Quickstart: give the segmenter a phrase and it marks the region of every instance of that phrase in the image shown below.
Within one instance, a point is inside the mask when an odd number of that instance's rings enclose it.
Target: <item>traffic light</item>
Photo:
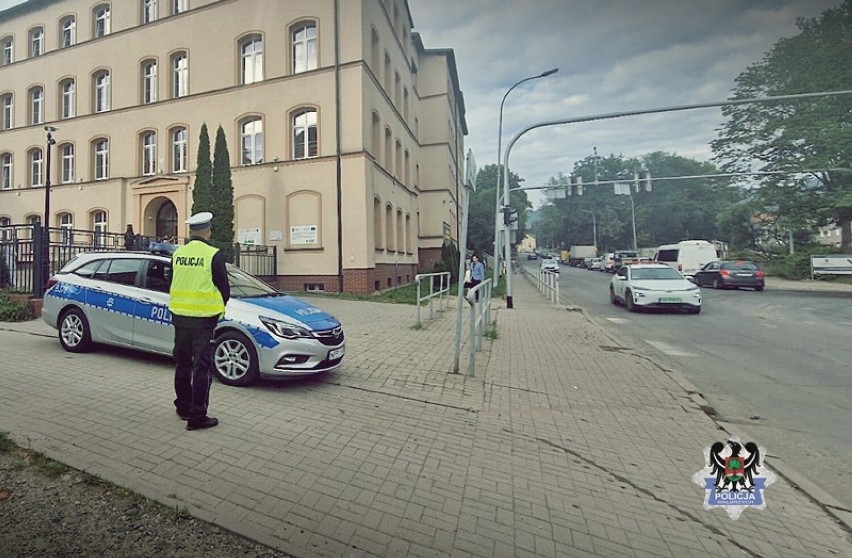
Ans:
[[[567,189],[568,195],[572,195],[575,193],[579,196],[583,196],[582,176],[571,176],[569,179],[569,185]]]
[[[651,183],[651,176],[649,170],[643,169],[638,172],[633,172],[633,181],[634,191],[638,193],[638,192],[643,191],[649,192],[652,190]]]

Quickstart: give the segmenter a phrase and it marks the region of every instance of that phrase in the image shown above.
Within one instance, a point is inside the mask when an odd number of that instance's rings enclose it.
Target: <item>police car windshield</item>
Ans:
[[[269,297],[284,296],[284,295],[253,276],[229,264],[227,267],[231,296],[235,298]]]

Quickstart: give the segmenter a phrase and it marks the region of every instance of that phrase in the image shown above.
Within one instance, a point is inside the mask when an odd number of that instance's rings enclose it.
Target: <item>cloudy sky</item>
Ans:
[[[469,130],[466,145],[472,149],[479,168],[496,162],[500,102],[509,87],[520,80],[558,66],[556,75],[523,83],[508,95],[503,112],[503,150],[516,132],[534,123],[599,114],[685,105],[725,100],[733,89],[735,77],[751,64],[760,61],[778,39],[797,35],[797,18],[812,18],[841,3],[836,0],[408,0],[416,32],[420,32],[426,48],[454,48]],[[592,154],[595,146],[599,155],[622,154],[627,157],[661,150],[700,160],[710,160],[709,144],[722,121],[720,109],[702,109],[668,114],[629,117],[600,122],[562,125],[533,131],[523,136],[513,149],[509,163],[512,170],[524,179],[524,187],[540,186],[559,172],[569,173],[575,162]],[[538,205],[541,195],[529,196]]]
[[[516,81],[558,67],[558,74],[522,84],[507,97],[503,117],[503,147],[522,128],[538,122],[602,114],[726,100],[739,73],[764,56],[778,39],[797,35],[796,19],[816,17],[826,9],[839,5],[841,0],[408,0],[416,31],[421,33],[426,48],[454,48],[469,130],[466,145],[472,149],[479,168],[496,162],[500,102],[505,93]],[[721,122],[719,108],[550,127],[528,133],[514,147],[509,166],[531,187],[540,186],[559,172],[569,173],[575,161],[592,155],[595,146],[599,155],[622,154],[627,157],[661,150],[704,161],[710,158],[709,144]],[[0,10],[18,4],[20,0],[0,0]],[[543,198],[539,195],[530,195],[537,205]]]

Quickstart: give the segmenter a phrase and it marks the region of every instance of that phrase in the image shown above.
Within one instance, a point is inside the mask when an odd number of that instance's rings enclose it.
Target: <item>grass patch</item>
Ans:
[[[0,451],[7,452],[11,451],[12,449],[17,447],[15,443],[10,439],[6,433],[0,432]]]
[[[493,320],[486,330],[484,334],[485,338],[493,341],[499,339],[499,332],[497,328],[497,320]]]
[[[7,292],[0,292],[0,321],[9,322],[20,322],[32,320],[35,317],[30,309],[29,305],[25,302],[12,301]]]
[[[401,304],[416,305],[417,291],[416,283],[412,282],[401,286],[369,294],[349,293],[296,292],[287,293],[301,298],[316,297],[340,300],[349,300]],[[498,288],[492,288],[492,298],[505,298],[505,277],[502,277]],[[458,296],[458,284],[451,284],[447,296],[453,300]],[[424,280],[421,284],[421,296],[428,294],[428,282]],[[487,270],[486,277],[493,277],[493,273]],[[427,300],[424,304],[429,304]]]

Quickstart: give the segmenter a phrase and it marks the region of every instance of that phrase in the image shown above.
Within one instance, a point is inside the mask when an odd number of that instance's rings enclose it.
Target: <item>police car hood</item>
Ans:
[[[249,307],[255,307],[255,312],[263,314],[262,310],[256,309],[259,307],[288,317],[304,324],[309,324],[315,329],[333,328],[339,325],[338,320],[324,311],[298,298],[289,295],[277,294],[263,297],[247,297],[231,298],[228,304],[238,306],[245,305]]]

